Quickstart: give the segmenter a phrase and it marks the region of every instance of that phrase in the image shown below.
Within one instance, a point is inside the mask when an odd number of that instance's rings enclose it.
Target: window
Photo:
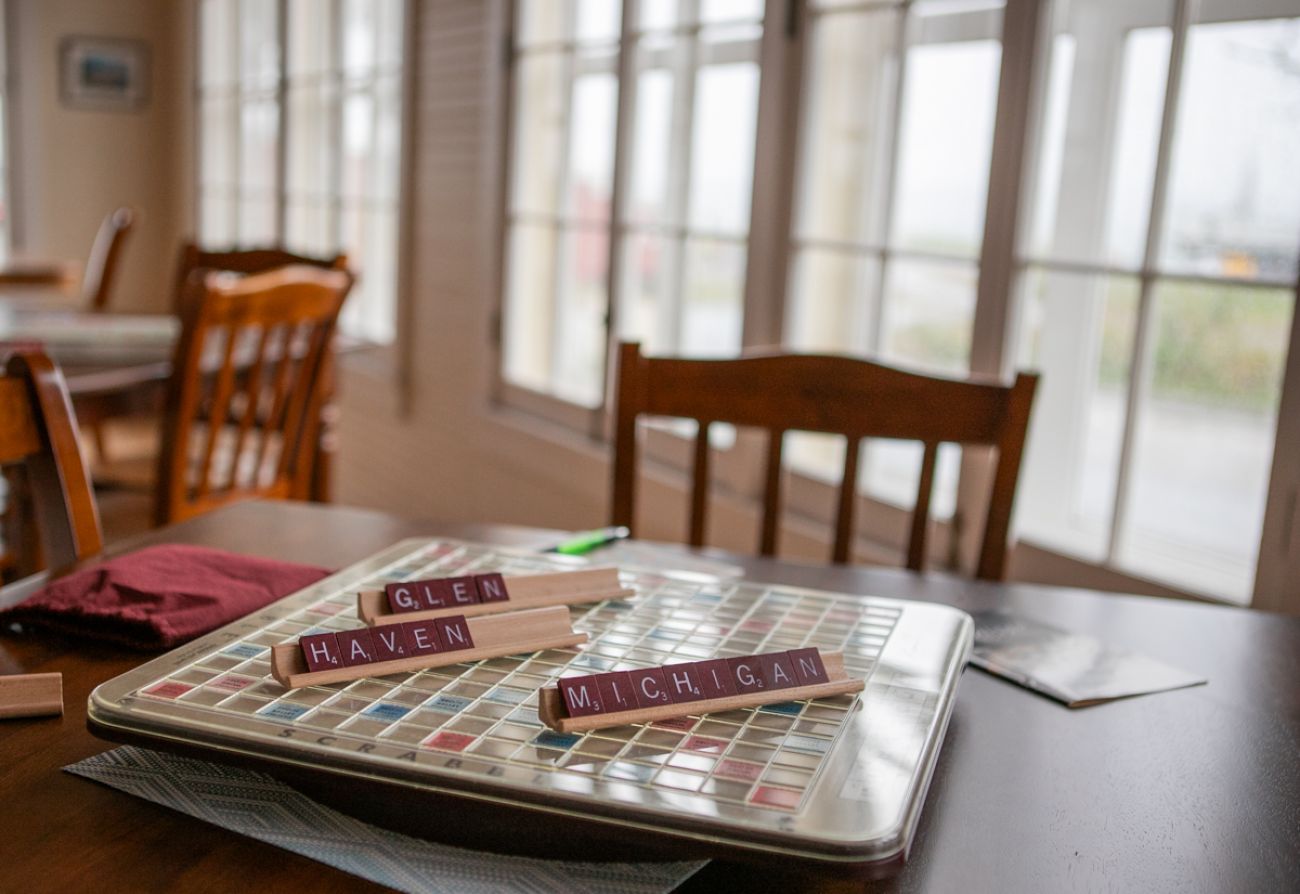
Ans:
[[[346,252],[358,278],[341,317],[341,327],[351,334],[383,342],[393,341],[396,316],[404,0],[202,0],[200,16],[199,133],[199,239],[208,246],[283,244],[287,249],[312,256]]]
[[[620,337],[642,339],[651,350],[715,354],[736,352],[740,342],[758,93],[762,4],[754,0],[617,3],[604,0],[519,2],[513,56],[513,125],[504,306],[503,370],[504,380],[590,408],[602,403],[610,318]],[[636,11],[625,30],[621,17]]]
[[[1149,577],[1246,601],[1250,596],[1260,537],[1300,250],[1300,180],[1294,163],[1300,140],[1300,5],[1291,4],[1291,18],[1277,16],[1260,3],[1201,1],[1197,19],[1187,20],[1184,6],[1163,0],[1124,4],[1077,1],[1062,7],[1049,47],[1033,215],[1022,244],[1020,361],[1044,372],[1021,494],[1020,531],[1038,542]]]
[[[12,209],[10,186],[11,164],[10,160],[8,70],[7,49],[8,45],[7,28],[8,4],[0,4],[0,264],[8,260],[12,249]]]
[[[609,337],[639,338],[651,352],[735,353],[748,313],[765,320],[779,305],[781,341],[794,349],[853,353],[958,376],[971,370],[981,314],[1012,335],[979,366],[1038,368],[1043,373],[1020,490],[1018,533],[1045,549],[1196,592],[1245,601],[1251,593],[1266,503],[1290,499],[1268,488],[1282,390],[1300,256],[1300,1],[1288,0],[813,0],[786,5],[675,0],[610,3],[519,0],[513,68],[512,170],[503,307],[502,377],[510,385],[602,412]],[[906,507],[914,498],[920,450],[886,443],[869,445],[859,485],[871,497]],[[787,444],[787,461],[805,478],[839,474],[843,445],[804,435]],[[1026,197],[1015,229],[987,213],[990,172],[1004,172]],[[934,512],[955,512],[960,472],[956,449],[940,456]],[[999,105],[1003,71],[1042,78],[1028,106]],[[784,283],[744,281],[748,255],[786,257]],[[991,295],[980,259],[1005,256],[1014,268],[1010,298]],[[778,227],[751,221],[755,209],[788,208]],[[1009,27],[1035,11],[1048,26],[1034,34]]]

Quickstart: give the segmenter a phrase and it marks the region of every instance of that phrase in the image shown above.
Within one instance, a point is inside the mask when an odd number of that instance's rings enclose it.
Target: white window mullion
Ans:
[[[1116,482],[1116,489],[1106,561],[1115,563],[1131,519],[1131,481],[1139,418],[1148,400],[1154,368],[1156,325],[1153,290],[1163,232],[1170,166],[1182,80],[1186,43],[1197,0],[1177,0],[1172,28],[1168,75],[1160,128],[1150,212],[1141,273],[1136,326]]]

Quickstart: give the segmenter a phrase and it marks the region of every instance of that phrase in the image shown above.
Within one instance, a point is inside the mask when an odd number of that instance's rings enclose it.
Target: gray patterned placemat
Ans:
[[[109,751],[68,766],[63,769],[216,825],[308,857],[350,873],[410,894],[487,894],[491,892],[619,892],[623,894],[649,894],[673,890],[704,865],[704,861],[638,864],[561,862],[485,853],[433,843],[375,827],[323,806],[266,774],[129,746]]]

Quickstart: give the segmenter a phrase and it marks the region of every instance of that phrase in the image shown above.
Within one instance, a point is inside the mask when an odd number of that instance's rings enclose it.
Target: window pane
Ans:
[[[637,79],[630,173],[626,202],[626,218],[631,221],[660,223],[681,222],[681,212],[670,179],[670,171],[679,168],[680,161],[673,156],[686,142],[673,134],[687,125],[683,111],[683,98],[679,96],[684,80],[674,73],[681,70],[680,57],[686,44],[681,41],[646,41],[637,50],[637,69],[642,72]]]
[[[977,272],[974,266],[964,264],[919,262],[895,260],[888,265],[885,278],[881,354],[889,360],[928,370],[963,375],[968,372]]]
[[[235,212],[234,203],[224,190],[201,189],[199,199],[200,207],[199,240],[206,246],[228,246],[234,244],[236,237]]]
[[[596,222],[609,220],[612,190],[617,83],[614,75],[594,74],[576,78],[573,86],[571,126],[569,137],[570,162],[566,206],[567,216],[574,220]]]
[[[819,16],[812,20],[806,116],[801,145],[802,171],[797,231],[801,237],[880,246],[883,242],[882,224],[884,185],[889,149],[890,116],[896,80],[898,13],[894,10]]]
[[[608,234],[605,228],[567,228],[561,235],[561,266],[556,305],[555,344],[552,389],[557,396],[587,406],[595,406],[601,400],[604,384],[602,372],[605,348],[605,316],[607,304]]]
[[[511,228],[505,304],[504,348],[504,375],[513,382],[539,390],[549,390],[552,364],[556,249],[558,245],[555,230],[549,226],[517,224]]]
[[[690,226],[711,233],[743,234],[748,231],[753,170],[759,71],[756,62],[710,66],[701,70],[697,79],[690,187]]]
[[[377,64],[380,71],[399,71],[404,57],[404,0],[378,0],[379,40]]]
[[[335,230],[333,202],[317,199],[290,199],[286,202],[286,228],[285,243],[289,250],[306,255],[327,256],[334,252],[338,243]],[[352,303],[354,296],[350,295],[348,301]]]
[[[1136,270],[1141,265],[1146,241],[1170,47],[1169,28],[1134,24],[1169,22],[1173,8],[1170,0],[1148,0],[1121,5],[1104,0],[1074,0],[1060,18],[1061,28],[1051,42],[1038,154],[1037,182],[1033,202],[1028,249],[1030,256],[1086,263],[1106,263]]]
[[[277,165],[279,110],[277,102],[273,99],[260,99],[245,102],[241,108],[240,183],[247,188],[261,190],[274,190],[277,185]]]
[[[200,10],[200,84],[206,87],[232,84],[236,79],[235,51],[237,46],[235,31],[236,0],[203,0]]]
[[[850,252],[807,249],[798,253],[795,265],[793,302],[788,343],[799,351],[867,354],[871,344],[872,309],[879,279],[879,262],[873,257],[864,257]]]
[[[613,42],[618,40],[621,20],[621,3],[606,0],[576,0],[575,21],[575,39],[581,42]]]
[[[400,79],[396,76],[378,79],[375,89],[378,106],[378,116],[374,138],[373,175],[373,199],[395,202],[399,199],[401,167],[401,133],[402,119]]]
[[[1038,268],[1023,275],[1023,306],[1018,353],[1018,367],[1040,372],[1018,492],[1016,526],[1022,536],[1069,554],[1100,561],[1106,558],[1113,512],[1136,319],[1138,284],[1136,278],[1080,275]]]
[[[977,256],[981,242],[1000,61],[1000,43],[995,34],[992,38],[914,45],[908,50],[900,126],[893,241],[900,246],[969,257]],[[945,15],[937,10],[935,15],[917,15],[908,25],[924,39],[929,32],[943,33]],[[975,34],[980,20],[969,13],[959,13]]]
[[[239,134],[235,100],[222,96],[203,96],[200,105],[201,138],[199,142],[199,180],[202,185],[232,187],[238,182],[235,168],[237,151],[236,142]]]
[[[619,320],[619,339],[640,341],[646,354],[671,354],[680,341],[681,321],[677,302],[671,297],[678,292],[680,262],[680,240],[639,233],[625,239],[623,245],[623,281]]]
[[[1181,584],[1192,590],[1247,600],[1252,587],[1272,455],[1281,380],[1294,297],[1289,290],[1165,281],[1156,288],[1154,362],[1149,401],[1139,410],[1129,519],[1118,557],[1126,567]]]
[[[752,21],[761,19],[763,14],[763,0],[702,0],[700,15],[701,21],[705,23],[727,23],[747,20]]]
[[[698,239],[687,241],[685,256],[685,279],[683,293],[681,342],[676,347],[678,352],[688,355],[726,356],[738,353],[741,341],[742,305],[746,257],[745,245],[715,240]]]
[[[360,204],[349,204],[343,210],[344,241],[349,251],[349,264],[359,275],[340,318],[340,323],[349,333],[381,342],[390,342],[394,335],[396,309],[395,272],[394,268],[396,227],[395,214],[389,210],[368,208]]]
[[[280,50],[280,39],[278,25],[278,4],[257,0],[241,0],[239,7],[240,49],[240,65],[241,81],[246,88],[273,87],[279,78]]]
[[[366,93],[349,92],[344,96],[343,110],[341,187],[343,196],[356,199],[370,196],[374,189],[371,158],[373,150],[372,141],[374,136],[375,106],[373,97]]]
[[[561,55],[548,53],[521,57],[516,64],[514,101],[512,207],[515,211],[542,214],[556,214],[559,210],[559,178],[567,116],[566,59]]]
[[[322,85],[291,88],[287,93],[288,115],[287,142],[287,188],[291,194],[304,198],[308,196],[322,197],[329,195],[336,189],[333,152],[337,144],[334,125],[337,106],[337,91],[331,86]]]
[[[312,76],[322,76],[335,65],[334,54],[335,39],[331,6],[318,0],[289,0],[287,11],[288,37],[288,50],[287,63],[289,77]]]
[[[272,244],[277,241],[276,204],[272,196],[260,194],[250,195],[246,193],[240,196],[238,214],[239,218],[237,240],[242,247]]]
[[[377,40],[376,33],[376,21],[377,5],[370,0],[343,0],[342,19],[343,38],[342,43],[344,76],[351,79],[365,76],[374,70]]]
[[[569,34],[572,0],[523,0],[518,3],[517,38],[521,45],[556,42],[566,40]]]
[[[1291,283],[1295,280],[1300,242],[1300,64],[1300,18],[1197,24],[1189,30],[1160,263],[1163,269]],[[1236,6],[1220,2],[1203,4],[1202,14],[1226,12]]]

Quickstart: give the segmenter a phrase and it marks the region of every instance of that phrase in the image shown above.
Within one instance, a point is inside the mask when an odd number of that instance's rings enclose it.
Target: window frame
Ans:
[[[328,209],[331,252],[353,253],[347,242],[344,223],[349,206],[366,213],[382,205],[393,221],[393,306],[391,316],[392,339],[382,344],[397,351],[402,367],[409,365],[411,351],[403,323],[410,318],[409,262],[413,203],[410,187],[413,179],[414,59],[417,0],[399,0],[403,26],[399,41],[403,54],[398,66],[376,64],[359,79],[349,75],[342,62],[341,44],[344,19],[343,0],[331,0],[328,4],[334,59],[323,71],[309,74],[290,73],[289,0],[274,0],[277,25],[278,60],[273,84],[248,90],[239,67],[241,3],[235,0],[231,25],[236,56],[234,78],[229,84],[205,85],[203,78],[203,0],[197,0],[192,24],[196,63],[190,92],[195,111],[191,135],[194,156],[192,226],[195,240],[203,246],[204,196],[212,188],[205,183],[202,164],[204,100],[216,91],[232,100],[235,118],[241,115],[246,95],[273,102],[277,110],[275,184],[264,197],[272,202],[274,223],[270,242],[286,247],[290,205],[303,195],[290,187],[288,174],[291,90],[307,81],[334,89],[328,129],[333,137],[330,188],[316,198]],[[369,94],[374,102],[373,119],[378,120],[380,87],[391,80],[401,92],[396,111],[398,130],[395,192],[391,199],[345,194],[342,173],[343,158],[342,115],[347,97],[357,93]],[[262,240],[246,241],[239,235],[241,207],[250,188],[240,182],[222,187],[231,206],[230,238],[218,247],[262,247]],[[236,129],[234,167],[237,178],[241,172],[240,155],[243,148],[242,126]],[[400,370],[396,373],[404,391],[409,391],[409,376]]]
[[[1300,424],[1290,417],[1300,417],[1300,282],[1251,281],[1168,271],[1160,268],[1159,255],[1187,37],[1198,18],[1198,0],[1172,0],[1171,48],[1161,114],[1157,160],[1141,263],[1136,269],[1116,264],[1080,264],[1033,256],[1027,251],[1045,79],[1039,75],[1050,54],[1054,0],[1006,0],[1002,13],[1002,50],[982,240],[972,261],[977,271],[969,373],[1007,377],[1014,367],[1028,270],[1134,275],[1140,286],[1137,327],[1125,397],[1123,443],[1105,560],[1082,560],[1059,548],[1038,545],[1031,531],[1017,537],[1044,555],[1059,555],[1063,566],[1085,562],[1111,581],[1118,574],[1140,587],[1146,578],[1115,560],[1128,518],[1137,416],[1149,399],[1154,291],[1160,283],[1185,280],[1292,290],[1293,312],[1253,594],[1255,604],[1300,612],[1300,595],[1282,596],[1284,582],[1300,574]],[[808,11],[805,0],[766,0],[760,55],[760,81],[754,175],[743,300],[742,349],[782,343],[790,323],[792,259],[800,238],[794,229],[804,117],[808,109]],[[628,138],[628,23],[635,15],[638,0],[625,0],[620,48],[609,290],[607,294],[605,384],[599,403],[589,409],[505,380],[502,323],[506,306],[509,175],[502,180],[498,279],[494,317],[492,403],[584,431],[591,439],[609,441],[613,345],[618,331],[614,283],[618,275],[624,147]],[[940,523],[933,554],[970,562],[978,545],[979,513],[989,481],[987,452],[963,451],[953,524]],[[860,492],[859,538],[866,528],[873,543],[902,546],[908,511]],[[739,439],[734,449],[716,452],[718,474],[740,484],[740,496],[757,498],[760,492],[759,454]],[[826,483],[786,467],[788,506],[795,515],[820,522],[830,517],[824,508]],[[503,172],[511,174],[514,35],[518,0],[510,3],[501,96],[507,111],[502,117]],[[863,0],[852,9],[900,8],[900,34],[914,0]],[[672,469],[685,468],[671,449],[648,451]],[[890,245],[888,238],[871,256],[926,254]],[[895,86],[890,112],[897,125],[904,75]],[[890,164],[895,167],[898,127],[894,128]]]

